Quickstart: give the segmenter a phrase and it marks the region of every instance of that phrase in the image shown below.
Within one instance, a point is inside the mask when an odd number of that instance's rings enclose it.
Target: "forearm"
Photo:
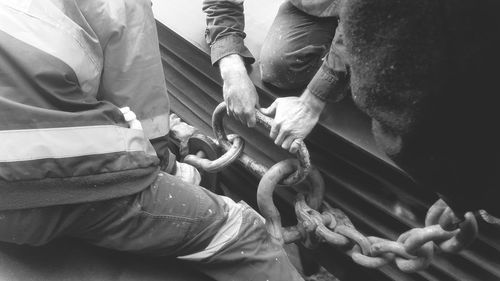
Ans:
[[[326,101],[317,97],[317,96],[312,93],[307,89],[306,89],[300,97],[299,100],[304,108],[311,112],[311,113],[317,117],[319,117],[319,116],[323,110],[326,104]]]
[[[242,57],[238,54],[231,54],[229,55],[224,57],[220,59],[219,64],[219,65],[221,76],[223,80],[227,80],[236,75],[248,74]]]
[[[345,96],[348,86],[348,76],[347,65],[345,62],[345,48],[343,44],[342,35],[340,28],[337,28],[336,33],[329,51],[322,65],[308,85],[307,88],[311,94],[324,101],[328,100],[337,101],[341,100]]]
[[[205,35],[207,43],[211,46],[211,54],[212,64],[216,65],[222,57],[232,54],[240,54],[246,63],[253,63],[255,60],[250,52],[245,46],[243,41],[246,36],[244,32],[245,22],[243,4],[243,0],[204,0],[203,5],[203,10],[206,14],[206,18],[207,26]]]

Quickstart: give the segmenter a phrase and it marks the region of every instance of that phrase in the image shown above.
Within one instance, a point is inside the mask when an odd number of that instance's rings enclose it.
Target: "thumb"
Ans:
[[[276,99],[269,107],[265,108],[260,108],[259,110],[265,115],[269,116],[273,116],[275,115],[278,102]]]

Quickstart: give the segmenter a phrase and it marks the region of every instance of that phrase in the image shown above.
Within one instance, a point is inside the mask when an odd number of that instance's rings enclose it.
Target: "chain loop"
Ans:
[[[314,238],[309,237],[307,233],[312,233],[315,229],[317,225],[324,225],[325,223],[321,215],[316,211],[308,206],[304,195],[299,193],[296,209],[299,213],[297,218],[298,222],[297,226],[289,228],[283,228],[281,222],[281,217],[273,201],[273,196],[274,190],[278,183],[298,168],[300,164],[297,159],[287,159],[273,165],[264,175],[259,183],[257,191],[257,202],[260,212],[266,220],[266,227],[271,236],[279,242],[283,244],[299,241],[305,241],[307,247],[313,247],[316,242]],[[307,198],[313,203],[322,201],[324,189],[324,183],[322,178],[315,178],[321,175],[314,168],[308,177],[308,181],[319,184],[311,186],[312,187],[307,193]],[[330,217],[326,216],[326,220]]]
[[[378,268],[386,265],[393,261],[395,257],[395,254],[391,252],[391,248],[384,245],[393,245],[387,243],[391,243],[398,244],[394,242],[377,237],[371,236],[367,237],[368,241],[372,244],[370,248],[370,255],[366,255],[362,253],[359,245],[355,245],[352,250],[351,255],[354,262],[365,267],[370,268]],[[373,245],[381,244],[376,248],[374,250]]]
[[[396,264],[401,271],[406,272],[414,272],[425,269],[430,263],[433,257],[434,251],[434,247],[432,241],[425,242],[425,240],[423,239],[419,241],[424,242],[417,248],[412,249],[408,249],[406,241],[414,235],[416,237],[423,236],[427,233],[432,233],[432,231],[427,230],[420,228],[422,229],[413,229],[402,234],[400,236],[397,241],[405,246],[405,250],[415,256],[416,258],[407,259],[398,257],[396,259]]]
[[[354,245],[346,250],[346,254],[350,255],[354,262],[367,268],[379,268],[394,261],[397,267],[404,272],[414,272],[425,269],[431,262],[434,256],[434,244],[446,252],[454,253],[471,243],[477,233],[477,224],[472,213],[466,214],[464,222],[460,223],[459,230],[447,231],[437,224],[421,228],[414,228],[400,235],[397,241],[393,241],[373,236],[367,237],[357,230],[349,219],[342,211],[335,209],[324,203],[322,213],[312,209],[308,206],[303,196],[299,195],[296,204],[297,219],[304,228],[300,230],[304,238],[303,232],[314,233],[320,242],[325,242],[333,246],[344,248],[349,245]]]
[[[257,202],[261,213],[266,220],[266,228],[272,238],[283,244],[301,241],[307,248],[312,248],[323,242],[342,249],[358,264],[370,268],[378,268],[394,262],[402,272],[415,272],[426,268],[433,259],[435,246],[443,252],[457,253],[474,241],[478,233],[478,225],[473,213],[466,213],[463,220],[458,219],[444,201],[438,200],[428,211],[425,222],[426,227],[411,229],[401,234],[395,241],[373,236],[367,237],[357,230],[346,214],[323,201],[325,184],[319,171],[311,166],[308,152],[303,142],[300,143],[300,148],[296,159],[287,159],[277,163],[269,169],[243,153],[244,140],[235,135],[226,135],[223,126],[223,118],[227,112],[225,103],[220,103],[215,110],[212,119],[212,126],[219,146],[225,152],[223,156],[212,161],[192,155],[185,156],[185,162],[209,172],[216,172],[237,160],[255,175],[262,177],[257,190]],[[280,214],[273,201],[274,188],[279,184],[289,186],[298,184],[306,179],[309,189],[298,193],[295,208],[298,224],[290,227],[282,227]],[[273,120],[257,111],[257,121],[269,130]]]
[[[259,183],[257,191],[257,201],[260,212],[266,220],[266,227],[270,235],[281,244],[285,243],[283,231],[282,227],[280,214],[273,201],[273,195],[276,185],[287,176],[293,172],[298,168],[299,164],[298,160],[294,159],[287,159],[273,165],[263,176]]]
[[[292,173],[282,180],[282,185],[294,185],[304,180],[311,170],[311,164],[308,150],[303,141],[300,141],[297,156],[300,164],[297,170]],[[226,106],[225,102],[221,102],[215,109],[212,116],[212,125],[214,134],[223,150],[226,151],[230,149],[231,145],[226,134],[223,124],[223,119],[227,114]],[[247,157],[240,157],[240,162],[254,173],[262,177],[267,170],[266,168],[252,160]],[[270,129],[273,121],[270,117],[266,116],[259,111],[256,111],[256,115],[257,123],[263,125],[266,129]]]
[[[222,156],[214,160],[210,160],[193,154],[189,154],[185,156],[183,162],[192,165],[197,168],[205,171],[210,173],[214,173],[220,171],[232,163],[241,156],[243,151],[245,142],[242,138],[236,135],[228,135],[228,141],[231,145],[229,147]]]

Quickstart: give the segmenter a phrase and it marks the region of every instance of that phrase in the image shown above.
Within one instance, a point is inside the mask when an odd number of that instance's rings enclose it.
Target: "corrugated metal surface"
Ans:
[[[393,239],[411,227],[421,226],[426,210],[436,199],[434,195],[417,189],[409,179],[389,162],[370,150],[371,144],[369,139],[368,120],[353,108],[351,102],[347,101],[336,106],[340,116],[346,118],[351,130],[357,130],[359,144],[368,143],[364,148],[355,145],[356,139],[348,138],[327,123],[317,126],[307,141],[313,163],[321,170],[327,183],[327,201],[346,212],[356,226],[364,233]],[[211,135],[210,119],[212,111],[222,99],[221,81],[216,69],[212,68],[205,47],[177,34],[164,21],[158,25],[160,40],[160,46],[165,67],[165,73],[172,104],[172,110],[187,122],[199,128],[205,133]],[[459,255],[442,255],[437,257],[428,270],[413,274],[404,274],[391,265],[378,270],[369,270],[353,264],[342,252],[329,246],[309,253],[342,280],[468,280],[487,281],[500,280],[500,231],[482,223],[480,227],[480,238],[468,249]],[[288,156],[269,141],[266,132],[260,130],[256,134],[229,119],[225,127],[247,139],[245,152],[268,165]],[[222,173],[222,181],[233,192],[253,204],[258,181],[237,165],[233,165]],[[293,198],[293,193],[280,189],[278,202],[288,217],[291,213],[290,204]],[[268,105],[278,92],[268,89],[255,79],[261,99],[261,105]],[[166,13],[179,19],[184,16],[175,13],[183,8],[172,9]],[[255,67],[252,72],[252,77],[259,77]]]

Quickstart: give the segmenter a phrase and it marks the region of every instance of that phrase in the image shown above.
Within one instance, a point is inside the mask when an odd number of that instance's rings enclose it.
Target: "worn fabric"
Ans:
[[[160,173],[153,184],[137,194],[93,203],[65,205],[0,212],[0,241],[20,244],[41,245],[60,237],[73,237],[101,247],[162,258],[170,258],[181,256],[192,262],[193,267],[205,273],[216,280],[262,281],[267,280],[303,280],[291,265],[281,246],[271,239],[265,228],[262,218],[252,209],[243,203],[236,203],[228,198],[216,195],[201,187],[189,184],[175,177],[165,173]]]
[[[235,54],[239,54],[244,58],[245,62],[250,64],[254,62],[255,58],[244,44],[243,40],[246,36],[244,31],[245,23],[243,0],[204,0],[202,9],[206,14],[207,27],[205,31],[205,38],[211,49],[211,58],[212,64],[216,65],[220,59],[228,55]]]
[[[319,17],[339,17],[340,4],[341,0],[290,0],[291,3],[299,9],[307,14]]]
[[[337,19],[331,17],[321,19],[307,14],[297,8],[290,2],[286,1],[280,7],[276,16],[264,41],[262,47],[259,64],[263,81],[284,89],[291,89],[305,87],[316,73],[323,62],[323,57],[327,54],[333,39],[334,35],[333,31],[337,24]]]
[[[356,104],[373,119],[373,132],[380,148],[416,180],[420,187],[437,192],[458,212],[481,209],[498,214],[500,209],[497,199],[500,195],[499,180],[500,155],[497,148],[500,139],[496,129],[499,118],[497,104],[499,87],[496,81],[500,62],[500,21],[496,12],[500,7],[500,1],[462,0],[458,1],[446,0],[397,1],[393,0],[345,0],[340,19],[343,23],[347,60],[350,66],[352,95]]]
[[[3,152],[0,158],[0,209],[25,208],[100,200],[132,194],[150,185],[158,168],[158,158],[148,139],[168,134],[169,105],[159,52],[154,19],[152,14],[150,1],[131,1],[119,0],[109,1],[59,0],[21,1],[7,0],[0,2],[0,116],[0,143]],[[126,119],[131,116],[140,121],[140,127],[133,125]],[[128,108],[128,113],[121,112],[119,108]]]
[[[310,15],[294,6],[292,2],[287,0],[282,6],[266,40],[271,40],[263,44],[263,62],[271,62],[280,60],[284,57],[302,59],[311,63],[305,63],[288,60],[288,65],[278,66],[276,70],[268,64],[263,66],[266,73],[263,77],[266,81],[274,80],[276,85],[290,86],[280,82],[284,80],[291,80],[298,76],[294,71],[286,73],[278,73],[273,77],[269,77],[272,70],[279,71],[286,67],[294,68],[301,66],[308,69],[303,69],[299,72],[306,75],[304,77],[312,78],[307,87],[313,94],[322,100],[340,100],[344,96],[347,83],[346,75],[347,67],[342,52],[342,38],[339,32],[335,33],[335,25],[330,23],[337,18],[338,1],[317,1],[321,5],[327,2],[332,2],[330,7],[335,7],[336,12],[330,17],[319,17]],[[243,0],[204,0],[203,9],[207,15],[206,39],[211,48],[211,59],[214,66],[222,58],[231,54],[238,54],[242,56],[246,63],[253,63],[255,59],[244,44],[244,23]],[[320,67],[316,68],[315,63],[319,54],[324,54],[322,50],[325,38],[335,38],[328,43],[330,48]],[[306,49],[300,50],[307,42],[299,42],[306,31],[312,32],[309,39],[314,38],[313,47],[303,47]],[[285,53],[297,47],[300,51],[296,54]],[[302,5],[306,5],[315,1],[303,1]],[[328,27],[331,27],[330,34],[325,36]],[[279,43],[281,37],[290,39]],[[282,47],[276,51],[271,49],[275,46]],[[313,68],[318,69],[314,74],[310,73]],[[290,43],[290,46],[284,47],[282,43]],[[293,77],[280,78],[289,74]],[[306,24],[304,26],[294,25],[300,23]],[[293,36],[298,40],[290,40]],[[286,26],[287,20],[290,26]],[[295,1],[296,4],[301,1]]]
[[[349,89],[348,76],[348,71],[349,71],[345,56],[345,47],[343,43],[343,33],[342,26],[340,23],[336,29],[334,38],[328,53],[325,57],[321,66],[316,73],[307,86],[308,91],[322,101],[330,100],[334,102],[342,100],[346,95]]]

